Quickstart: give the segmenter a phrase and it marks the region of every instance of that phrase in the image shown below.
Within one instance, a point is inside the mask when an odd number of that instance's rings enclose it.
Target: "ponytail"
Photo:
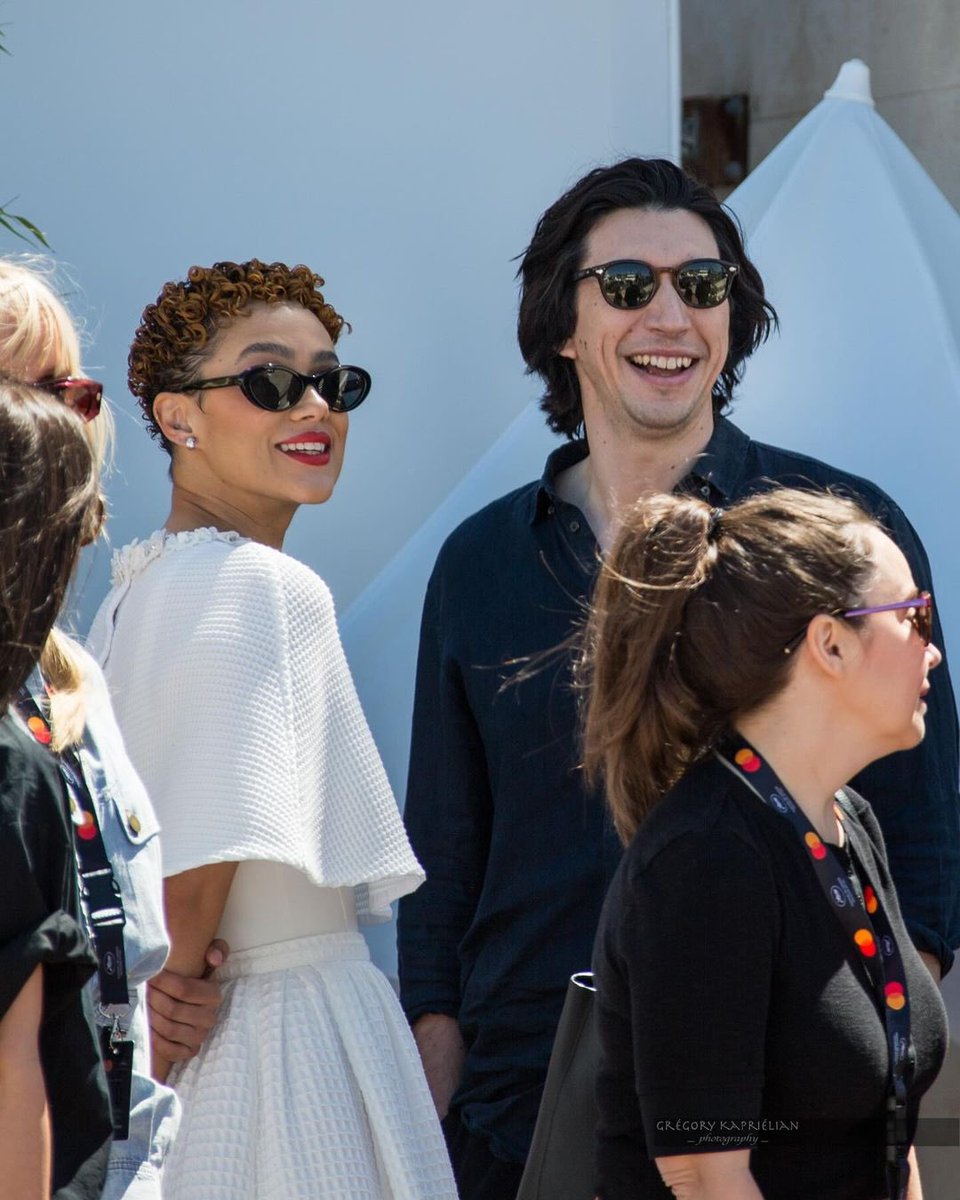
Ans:
[[[698,759],[706,755],[741,714],[754,711],[783,690],[794,664],[785,648],[815,615],[857,605],[874,574],[868,532],[875,524],[855,502],[827,493],[780,488],[746,498],[722,513],[689,495],[658,495],[639,501],[626,515],[612,551],[601,570],[576,669],[576,682],[586,690],[583,712],[583,761],[589,783],[602,782],[620,840],[627,844],[654,805]]]
[[[585,635],[586,647],[577,669],[577,681],[589,689],[583,724],[584,766],[591,784],[603,777],[617,833],[626,844],[650,809],[699,755],[716,722],[716,714],[707,714],[679,668],[678,642],[689,597],[704,584],[717,557],[714,510],[692,498],[660,495],[637,507],[628,538],[621,535],[601,573]]]

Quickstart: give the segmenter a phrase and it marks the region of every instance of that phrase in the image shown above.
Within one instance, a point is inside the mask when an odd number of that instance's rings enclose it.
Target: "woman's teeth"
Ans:
[[[329,452],[329,445],[321,442],[305,442],[303,443],[284,443],[279,445],[279,449],[285,452],[309,453],[316,454],[323,454]]]

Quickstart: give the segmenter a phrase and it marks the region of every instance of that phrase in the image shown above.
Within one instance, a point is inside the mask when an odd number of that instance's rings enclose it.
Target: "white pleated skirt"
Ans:
[[[163,1190],[166,1200],[456,1200],[456,1191],[444,1142],[411,1033],[390,983],[370,960],[365,940],[359,933],[330,933],[295,939],[232,954],[218,975],[225,993],[217,1024],[198,1055],[170,1077],[183,1105],[183,1120],[165,1169]]]

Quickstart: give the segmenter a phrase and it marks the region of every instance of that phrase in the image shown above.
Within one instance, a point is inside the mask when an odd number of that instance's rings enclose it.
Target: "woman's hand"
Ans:
[[[667,1187],[671,1189],[676,1200],[764,1200],[749,1168],[750,1151],[745,1149],[700,1154],[658,1157],[655,1162]]]

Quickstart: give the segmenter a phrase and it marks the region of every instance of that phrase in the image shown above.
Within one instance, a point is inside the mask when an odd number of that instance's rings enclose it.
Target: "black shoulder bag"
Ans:
[[[598,1118],[595,1084],[600,1058],[600,1050],[595,1013],[595,991],[592,972],[574,974],[569,983],[549,1063],[545,1086],[529,1154],[516,1200],[590,1200],[594,1195],[594,1136]]]

